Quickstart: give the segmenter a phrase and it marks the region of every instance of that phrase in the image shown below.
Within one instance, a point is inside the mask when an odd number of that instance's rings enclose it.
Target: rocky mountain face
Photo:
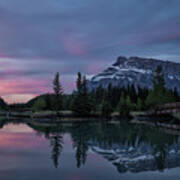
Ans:
[[[96,88],[100,85],[105,88],[107,87],[110,82],[113,86],[117,86],[126,87],[129,85],[134,84],[137,88],[138,84],[141,87],[146,87],[150,89],[152,89],[153,85],[152,81],[154,72],[159,64],[163,67],[164,75],[165,80],[167,88],[172,89],[176,88],[177,87],[180,94],[180,63],[159,60],[153,59],[144,58],[136,57],[132,57],[128,58],[120,56],[114,64],[106,69],[102,72],[92,77],[88,82],[88,86],[90,90]]]

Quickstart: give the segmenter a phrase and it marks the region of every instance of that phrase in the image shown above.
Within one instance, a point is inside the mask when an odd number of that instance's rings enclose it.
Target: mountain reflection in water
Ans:
[[[129,171],[134,172],[141,172],[150,170],[152,171],[157,170],[162,171],[166,168],[172,168],[180,166],[180,140],[177,135],[168,134],[163,132],[162,130],[158,128],[138,125],[123,124],[115,123],[117,124],[101,123],[85,123],[63,124],[58,124],[50,125],[38,123],[33,124],[29,124],[29,126],[38,132],[38,135],[42,135],[49,140],[52,149],[51,153],[51,157],[56,168],[58,167],[58,161],[60,161],[60,158],[63,147],[63,134],[70,134],[73,143],[73,147],[75,151],[76,162],[78,168],[85,164],[88,152],[90,150],[101,155],[110,162],[117,167],[117,169],[120,173]]]

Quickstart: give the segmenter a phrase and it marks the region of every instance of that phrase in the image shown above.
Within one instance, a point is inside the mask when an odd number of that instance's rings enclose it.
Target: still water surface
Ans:
[[[157,180],[178,180],[180,177],[180,140],[178,135],[173,135],[170,133],[158,128],[137,125],[119,124],[102,124],[98,123],[80,124],[66,124],[50,127],[44,126],[37,124],[35,125],[6,123],[1,125],[0,134],[0,179],[5,180],[50,180],[55,179],[78,180],[87,180],[100,179],[104,180],[108,179],[139,180],[143,179],[150,180],[150,179]]]

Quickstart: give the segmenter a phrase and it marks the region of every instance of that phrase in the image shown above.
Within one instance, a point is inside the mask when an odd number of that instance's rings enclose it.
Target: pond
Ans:
[[[63,124],[56,124],[52,125],[35,123],[33,124],[4,122],[6,123],[1,123],[0,136],[0,179],[7,180],[42,180],[63,179],[71,180],[114,179],[121,179],[126,180],[130,179],[137,180],[143,179],[150,180],[150,179],[157,180],[177,180],[180,176],[180,137],[157,127],[150,127],[146,126],[115,123],[85,123]]]

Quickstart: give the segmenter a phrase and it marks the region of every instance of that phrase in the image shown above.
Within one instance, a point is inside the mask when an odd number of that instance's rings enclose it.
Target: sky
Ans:
[[[0,0],[0,96],[10,103],[19,102],[24,102],[39,94],[52,92],[52,81],[56,72],[60,73],[60,77],[65,93],[70,93],[75,87],[75,82],[77,71],[81,72],[89,77],[101,71],[116,61],[118,56],[132,56],[151,57],[171,61],[180,62],[180,0],[82,0],[7,0]]]

